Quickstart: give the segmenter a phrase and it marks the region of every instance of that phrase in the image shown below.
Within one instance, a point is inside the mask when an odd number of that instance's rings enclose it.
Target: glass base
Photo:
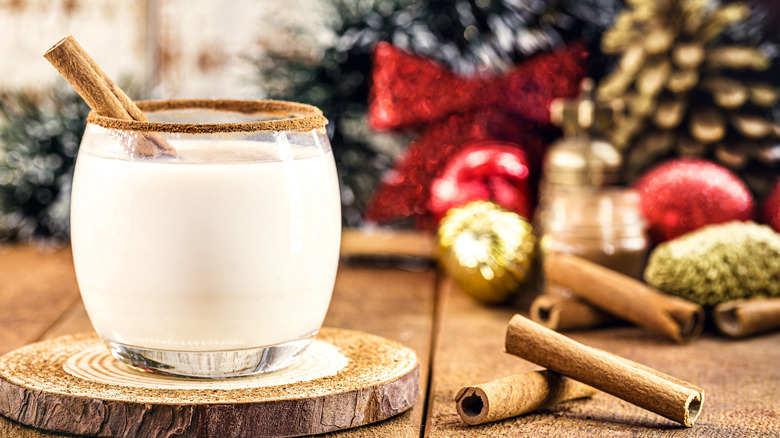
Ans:
[[[179,377],[220,379],[224,378],[243,377],[275,371],[291,365],[312,342],[316,333],[303,338],[275,345],[249,349],[200,352],[149,349],[132,346],[104,339],[113,356],[133,369],[154,374]]]

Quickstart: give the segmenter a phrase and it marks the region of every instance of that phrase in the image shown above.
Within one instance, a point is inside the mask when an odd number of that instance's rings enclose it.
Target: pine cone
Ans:
[[[649,284],[663,291],[703,305],[714,305],[731,300],[765,295],[780,297],[780,236],[769,227],[751,222],[730,222],[725,224],[709,226],[660,245],[651,254],[643,277]]]
[[[703,157],[719,162],[737,172],[758,197],[762,197],[774,181],[780,168],[780,127],[773,122],[770,110],[778,101],[778,91],[776,85],[761,81],[760,75],[771,66],[771,59],[757,47],[722,43],[719,38],[726,29],[746,19],[752,10],[743,3],[718,5],[706,0],[628,0],[631,7],[618,15],[612,28],[605,33],[602,40],[602,50],[608,54],[622,54],[618,66],[598,84],[598,98],[606,100],[623,100],[626,110],[625,120],[611,132],[612,141],[625,154],[626,180],[631,182],[658,161],[672,157]]]

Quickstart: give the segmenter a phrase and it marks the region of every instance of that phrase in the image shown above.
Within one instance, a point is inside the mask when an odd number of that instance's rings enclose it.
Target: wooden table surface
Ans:
[[[630,326],[568,333],[571,337],[583,343],[621,355],[705,388],[704,408],[694,428],[686,428],[601,392],[591,399],[564,403],[552,409],[474,428],[461,422],[455,411],[454,396],[462,386],[477,384],[506,375],[539,368],[535,365],[502,352],[506,326],[513,313],[524,313],[528,307],[486,307],[473,301],[459,291],[429,263],[419,260],[386,261],[357,261],[353,259],[342,261],[326,325],[360,330],[396,340],[415,350],[421,358],[421,395],[415,406],[404,414],[370,426],[329,434],[334,437],[489,437],[512,436],[723,437],[780,436],[780,332],[737,341],[724,339],[709,331],[700,339],[688,345],[676,345]],[[92,330],[78,292],[70,249],[42,250],[27,246],[0,247],[0,355],[29,343],[66,334]],[[0,438],[65,436],[40,432],[0,418]]]

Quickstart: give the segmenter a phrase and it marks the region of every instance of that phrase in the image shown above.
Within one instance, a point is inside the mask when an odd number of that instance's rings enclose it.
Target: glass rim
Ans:
[[[106,128],[132,131],[200,134],[223,132],[291,131],[305,132],[326,127],[328,122],[320,109],[312,105],[294,102],[273,100],[206,99],[170,99],[168,100],[158,100],[136,101],[137,106],[145,112],[191,109],[207,109],[236,112],[247,114],[262,113],[273,115],[273,119],[247,122],[203,123],[161,122],[126,120],[102,116],[93,111],[88,114],[87,122]]]

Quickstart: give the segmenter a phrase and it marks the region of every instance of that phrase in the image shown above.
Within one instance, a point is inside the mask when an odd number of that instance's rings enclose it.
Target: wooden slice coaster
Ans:
[[[385,419],[409,409],[417,399],[419,388],[419,363],[415,352],[397,343],[377,336],[350,330],[323,328],[312,345],[295,364],[281,371],[253,377],[218,380],[185,379],[152,375],[133,370],[113,359],[96,335],[86,334],[62,337],[26,346],[0,357],[0,414],[23,424],[48,431],[103,437],[139,438],[176,437],[196,438],[215,437],[235,438],[293,436],[321,433],[355,427]]]

